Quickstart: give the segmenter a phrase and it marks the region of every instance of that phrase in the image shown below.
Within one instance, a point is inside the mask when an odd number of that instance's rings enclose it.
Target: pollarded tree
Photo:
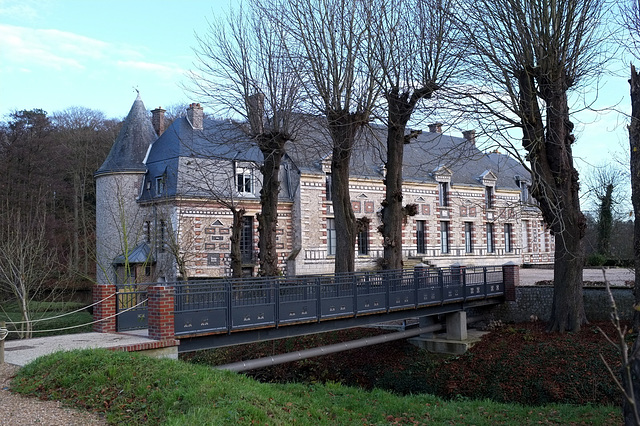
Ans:
[[[387,149],[385,185],[386,191],[382,214],[385,269],[402,269],[402,232],[403,214],[402,173],[404,146],[414,134],[407,135],[407,125],[420,102],[431,98],[435,92],[450,82],[458,71],[463,48],[453,17],[454,0],[386,0],[370,3],[369,41],[373,59],[372,64],[377,70],[371,73],[378,78],[376,82],[385,101],[387,130]]]
[[[277,210],[280,188],[279,173],[286,143],[294,138],[295,132],[293,114],[296,104],[300,102],[299,83],[291,61],[282,42],[282,28],[265,16],[262,8],[252,8],[249,13],[241,7],[237,11],[229,13],[226,19],[214,21],[206,34],[197,36],[197,70],[191,77],[196,93],[209,97],[214,107],[225,113],[243,117],[249,125],[246,129],[264,155],[260,168],[263,178],[260,198],[262,210],[258,216],[260,275],[274,276],[279,274],[276,244]]]
[[[267,12],[270,20],[283,28],[283,43],[287,48],[288,57],[295,63],[293,67],[304,90],[304,97],[308,105],[327,120],[327,129],[332,145],[331,170],[331,188],[336,234],[335,272],[349,272],[355,269],[355,244],[357,233],[357,224],[351,203],[349,190],[350,162],[357,136],[370,119],[372,109],[377,99],[378,91],[369,49],[368,10],[369,2],[356,2],[348,0],[292,0],[275,3],[269,1],[255,0],[256,5]]]
[[[491,112],[493,121],[497,118],[522,131],[522,145],[530,162],[533,180],[532,195],[538,200],[544,218],[555,236],[554,296],[549,327],[550,331],[576,331],[586,322],[582,294],[583,247],[581,243],[585,230],[585,218],[580,210],[578,174],[573,163],[572,145],[575,140],[568,102],[568,93],[594,74],[601,65],[600,55],[604,45],[600,25],[604,10],[604,0],[482,0],[466,4],[461,23],[474,50],[467,73],[475,73],[476,86],[481,88],[476,98],[485,112]]]
[[[631,114],[629,128],[631,187],[631,193],[634,216],[634,258],[635,274],[634,297],[636,305],[640,305],[640,75],[635,66],[630,64],[630,88]],[[621,12],[622,22],[626,30],[625,35],[626,49],[636,60],[640,60],[640,3],[635,0],[630,0],[621,3]],[[640,330],[640,312],[636,311],[634,315],[634,330]]]

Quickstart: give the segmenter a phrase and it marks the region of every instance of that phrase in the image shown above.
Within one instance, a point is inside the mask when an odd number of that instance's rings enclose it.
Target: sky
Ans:
[[[102,111],[110,118],[124,118],[136,97],[137,89],[147,109],[199,102],[182,86],[187,83],[186,73],[194,67],[195,33],[204,34],[208,27],[208,21],[227,10],[231,0],[60,0],[0,0],[0,119],[6,119],[11,111],[39,108],[51,113],[78,106]],[[613,163],[615,157],[628,157],[627,115],[630,111],[628,76],[628,62],[621,57],[612,60],[598,89],[586,94],[589,99],[597,98],[594,108],[605,112],[585,111],[574,116],[576,141],[574,155],[577,167],[583,176],[594,166]]]

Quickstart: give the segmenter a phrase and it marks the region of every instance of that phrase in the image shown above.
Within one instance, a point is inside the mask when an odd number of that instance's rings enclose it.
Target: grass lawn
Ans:
[[[41,337],[55,335],[89,332],[92,330],[92,326],[88,325],[76,327],[83,324],[87,324],[93,321],[93,317],[85,310],[62,316],[61,315],[70,313],[85,306],[85,304],[74,302],[34,302],[30,303],[31,320],[46,320],[33,323],[33,337]],[[17,303],[13,302],[4,304],[0,308],[0,321],[7,321],[7,328],[10,332],[6,340],[18,339],[18,334],[13,332],[20,328],[20,325],[13,325],[9,322],[19,322],[23,320]],[[51,331],[47,330],[67,329],[69,330]],[[53,318],[49,320],[45,319]]]
[[[40,358],[20,370],[12,384],[13,390],[47,399],[63,400],[70,405],[103,413],[110,424],[219,425],[223,424],[312,425],[431,424],[516,425],[559,424],[619,425],[622,421],[619,407],[612,406],[574,405],[553,404],[536,407],[492,402],[488,400],[463,400],[446,401],[432,395],[414,395],[402,396],[376,389],[369,391],[334,383],[320,384],[274,384],[260,383],[244,375],[221,371],[180,361],[151,359],[138,354],[92,350],[83,350],[55,354]]]

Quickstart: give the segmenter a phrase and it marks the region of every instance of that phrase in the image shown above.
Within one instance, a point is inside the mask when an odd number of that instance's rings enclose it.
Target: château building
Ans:
[[[183,117],[177,118],[165,129],[164,109],[154,109],[151,119],[138,95],[106,160],[95,174],[97,189],[97,245],[98,283],[212,278],[230,276],[231,229],[234,211],[243,211],[240,242],[245,275],[254,275],[257,271],[258,236],[256,214],[260,212],[261,167],[262,155],[245,130],[246,124],[206,118],[200,104],[191,104]],[[466,131],[459,137],[442,134],[442,125],[434,124],[426,131],[414,133],[405,146],[403,170],[403,203],[410,206],[403,225],[403,258],[406,266],[421,262],[440,267],[456,264],[472,266],[553,262],[554,242],[529,191],[531,176],[518,161],[498,152],[484,153],[475,146],[474,131]],[[277,236],[279,266],[285,275],[333,273],[336,241],[330,186],[331,143],[319,117],[300,117],[307,121],[292,141],[288,142],[280,173]],[[356,270],[375,269],[383,255],[380,212],[384,193],[386,130],[380,126],[373,126],[362,133],[352,154],[350,189],[352,208],[363,225],[356,243]]]

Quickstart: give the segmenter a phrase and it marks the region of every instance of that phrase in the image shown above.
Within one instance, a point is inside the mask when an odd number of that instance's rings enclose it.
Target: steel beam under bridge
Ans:
[[[208,349],[286,338],[326,332],[376,324],[384,322],[402,320],[419,317],[427,317],[467,310],[467,309],[493,305],[501,303],[501,299],[489,299],[466,302],[457,302],[444,305],[397,311],[346,318],[336,318],[329,320],[295,324],[278,327],[249,329],[233,333],[200,335],[185,337],[176,336],[180,339],[179,353]]]

